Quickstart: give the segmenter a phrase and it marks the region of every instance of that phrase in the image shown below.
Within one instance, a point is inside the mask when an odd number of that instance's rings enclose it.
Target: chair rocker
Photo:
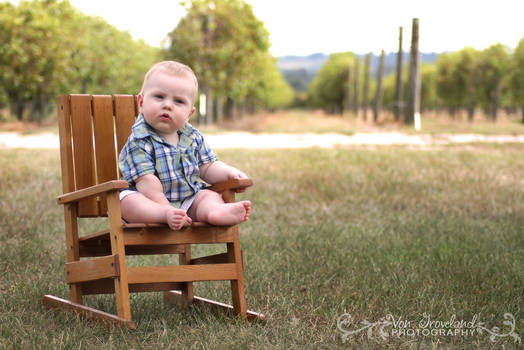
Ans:
[[[264,320],[264,315],[247,310],[244,288],[243,263],[239,240],[238,226],[214,226],[201,223],[195,223],[178,231],[174,231],[164,224],[123,224],[118,191],[128,187],[127,182],[119,180],[117,158],[129,135],[139,110],[134,95],[62,95],[57,98],[63,195],[57,198],[58,203],[64,205],[67,256],[66,279],[70,289],[70,301],[49,295],[43,296],[43,302],[47,307],[65,309],[76,312],[84,318],[123,325],[135,330],[136,326],[131,317],[130,292],[164,291],[164,301],[176,301],[179,305],[204,304],[217,309],[224,309],[249,320]],[[193,282],[229,280],[231,284],[232,306],[195,296],[193,290]],[[126,267],[126,255],[178,254],[179,265]],[[115,293],[117,316],[83,305],[83,295]],[[214,184],[211,189],[221,194],[226,202],[233,202],[236,191],[253,185],[251,179],[241,179]],[[108,217],[108,230],[85,235],[79,235],[78,218]],[[192,244],[225,244],[228,252],[192,259],[191,248]]]

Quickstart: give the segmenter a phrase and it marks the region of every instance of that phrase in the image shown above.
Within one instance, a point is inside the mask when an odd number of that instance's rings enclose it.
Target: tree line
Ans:
[[[39,120],[48,115],[54,106],[55,97],[61,93],[116,94],[136,94],[140,90],[144,74],[154,62],[166,59],[176,59],[191,66],[199,79],[201,93],[208,98],[198,100],[205,104],[204,123],[218,121],[261,108],[270,109],[285,107],[297,102],[296,94],[283,77],[269,51],[269,34],[263,23],[253,14],[252,7],[241,0],[195,0],[185,2],[187,13],[167,36],[166,48],[151,47],[142,40],[134,40],[129,33],[118,30],[99,17],[85,15],[72,6],[67,0],[21,0],[18,5],[0,1],[0,112],[7,110],[19,120]],[[464,110],[471,120],[475,111],[481,109],[495,121],[501,107],[510,112],[521,111],[524,123],[524,37],[514,50],[498,44],[483,50],[467,48],[454,52],[441,54],[436,63],[421,65],[421,111],[446,109],[453,116]],[[379,105],[392,112],[404,108],[407,97],[408,76],[406,68],[402,69],[401,79],[404,95],[397,98],[397,74],[392,73],[379,80],[371,76],[370,61],[359,59],[353,52],[333,53],[307,88],[306,102],[299,98],[300,106],[318,107],[334,113],[350,110],[357,111]]]
[[[496,120],[500,110],[504,109],[510,113],[520,112],[524,123],[524,37],[515,49],[511,49],[501,44],[495,44],[483,50],[466,47],[458,51],[440,54],[435,63],[421,65],[421,111],[446,109],[453,118],[463,110],[472,121],[476,110],[482,110],[491,120]],[[396,95],[398,73],[392,72],[381,80],[371,77],[369,61],[360,59],[353,52],[333,53],[310,84],[308,90],[308,102],[310,106],[322,108],[330,112],[339,113],[349,109],[360,110],[365,109],[377,101],[377,90],[383,107],[393,113],[396,108],[405,108],[405,102],[398,106]],[[400,74],[404,94],[401,101],[406,101],[406,95],[408,80],[406,64]]]
[[[254,16],[251,6],[240,0],[197,0],[186,3],[187,14],[168,36],[168,48],[155,48],[140,40],[134,40],[129,33],[118,30],[101,18],[83,14],[67,1],[51,0],[21,0],[18,5],[0,1],[0,80],[0,109],[7,109],[19,120],[39,120],[48,115],[54,106],[55,97],[61,93],[114,94],[135,94],[139,92],[145,72],[157,61],[168,59],[180,60],[193,68],[201,85],[201,92],[207,96],[208,111],[207,116],[214,119],[231,116],[238,110],[261,108],[277,108],[291,104],[293,97],[293,91],[281,75],[276,65],[276,61],[269,53],[269,34],[262,23]]]

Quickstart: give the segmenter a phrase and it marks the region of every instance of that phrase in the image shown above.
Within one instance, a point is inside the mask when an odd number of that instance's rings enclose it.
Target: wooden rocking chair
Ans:
[[[57,99],[63,190],[64,194],[58,197],[58,203],[64,206],[67,254],[66,280],[70,287],[70,301],[48,295],[43,296],[43,302],[47,307],[67,309],[78,313],[85,318],[122,324],[135,330],[136,324],[132,321],[129,292],[164,291],[164,299],[182,304],[206,304],[216,308],[229,310],[247,320],[264,319],[264,315],[247,310],[244,288],[243,263],[239,240],[238,226],[212,226],[199,222],[175,232],[163,224],[123,224],[118,191],[128,187],[127,182],[119,180],[117,158],[130,133],[138,111],[135,95],[62,95]],[[193,292],[193,282],[227,280],[231,281],[232,306],[195,296]],[[179,265],[168,266],[126,267],[126,255],[148,255],[152,254],[179,254]],[[83,295],[115,293],[117,316],[83,305]],[[108,230],[80,236],[78,226],[78,218],[108,216]],[[251,179],[244,179],[215,184],[212,189],[222,194],[225,202],[232,202],[236,191],[253,185]],[[191,258],[191,244],[227,244],[227,252],[203,257]]]

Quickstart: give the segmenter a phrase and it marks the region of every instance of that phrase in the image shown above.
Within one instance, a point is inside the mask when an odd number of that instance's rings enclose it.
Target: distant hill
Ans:
[[[282,71],[291,70],[296,70],[305,69],[306,71],[316,73],[322,66],[328,58],[329,56],[322,53],[317,53],[307,56],[284,56],[278,58],[278,66]]]
[[[392,72],[396,70],[397,53],[390,53],[385,56],[384,70],[384,74],[387,75]],[[435,53],[421,53],[421,63],[434,63],[437,59],[439,54]],[[372,74],[376,75],[378,67],[380,56],[376,55],[372,55],[371,63],[372,67]],[[403,56],[403,63],[405,64],[409,62],[409,52],[405,52]],[[361,58],[365,58],[365,55],[357,55]]]
[[[298,91],[306,91],[308,85],[330,56],[322,53],[316,53],[308,56],[283,56],[278,58],[277,65],[290,85]],[[386,54],[384,67],[385,75],[395,71],[396,67],[397,53],[391,52]],[[432,63],[436,61],[438,57],[439,53],[421,53],[421,61],[424,63]],[[375,75],[378,68],[379,56],[372,54],[371,64],[372,66],[372,74]],[[404,52],[403,63],[409,62],[409,52]],[[364,59],[365,54],[356,54],[359,58]]]

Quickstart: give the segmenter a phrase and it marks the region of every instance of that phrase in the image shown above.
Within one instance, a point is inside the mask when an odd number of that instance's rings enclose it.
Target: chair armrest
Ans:
[[[216,192],[221,193],[227,190],[234,190],[237,192],[253,185],[253,180],[248,178],[243,178],[245,179],[235,179],[219,182],[213,185],[208,189],[210,189]]]
[[[112,191],[129,188],[127,181],[121,180],[113,180],[104,183],[89,187],[79,190],[72,192],[67,193],[57,197],[58,204],[64,204],[77,201]]]

